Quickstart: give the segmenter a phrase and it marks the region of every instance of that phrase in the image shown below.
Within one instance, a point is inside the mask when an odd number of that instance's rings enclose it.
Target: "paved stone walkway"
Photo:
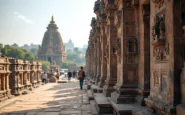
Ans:
[[[26,95],[18,96],[20,97],[14,97],[18,99],[15,103],[5,107],[1,108],[0,109],[0,114],[3,115],[91,115],[91,109],[86,92],[84,90],[80,90],[79,87],[79,83],[76,79],[71,82],[67,83],[51,83],[41,86],[37,89],[30,93]]]

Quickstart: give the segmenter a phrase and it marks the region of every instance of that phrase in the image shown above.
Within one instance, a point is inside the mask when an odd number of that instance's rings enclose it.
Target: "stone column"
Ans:
[[[113,45],[116,43],[116,39],[115,39],[117,34],[115,33],[117,33],[116,28],[114,25],[114,14],[116,9],[116,5],[114,4],[114,0],[108,0],[106,4],[107,16],[108,16],[107,21],[108,23],[107,24],[108,28],[107,29],[108,33],[107,38],[107,51],[108,49],[107,56],[107,76],[104,87],[103,88],[103,94],[104,92],[105,96],[110,97],[111,94],[114,90],[113,86],[116,84],[117,78],[117,61],[116,56],[114,56],[112,49],[113,49]]]
[[[6,90],[9,90],[9,75],[11,74],[7,73],[6,76],[6,84],[5,82],[6,86]]]
[[[147,98],[150,92],[150,43],[149,45],[150,41],[150,4],[144,4],[141,3],[139,7],[142,8],[142,12],[140,9],[140,13],[136,12],[135,11],[135,15],[141,14],[140,15],[141,18],[138,19],[139,21],[140,26],[139,27],[140,33],[143,33],[141,34],[140,35],[140,40],[139,51],[140,55],[139,56],[139,61],[140,59],[138,66],[138,90],[138,94],[136,98],[136,99],[141,105],[145,105],[144,97],[145,98]]]
[[[100,77],[101,73],[99,72],[101,72],[100,65],[100,52],[101,54],[100,48],[101,50],[100,45],[100,28],[97,28],[96,33],[96,54],[97,52],[96,59],[97,63],[96,68],[96,82],[95,80],[96,84],[98,84]]]
[[[150,1],[151,5],[150,24],[150,53],[151,51],[150,60],[150,94],[147,99],[145,97],[146,105],[150,108],[147,110],[152,110],[147,114],[152,114],[157,112],[157,114],[166,115],[174,115],[176,110],[176,105],[180,103],[181,103],[180,92],[180,75],[182,71],[182,67],[183,63],[181,51],[181,44],[180,46],[182,32],[181,29],[181,21],[180,5],[180,1],[171,1],[162,0],[158,1]]]
[[[105,20],[100,23],[102,23],[101,26],[101,58],[100,56],[101,60],[101,75],[99,85],[100,89],[101,88],[105,85],[105,81],[107,77],[107,62],[105,57],[103,56],[105,56],[106,48],[107,39],[105,34],[105,30],[106,22]]]
[[[6,78],[5,80],[6,77],[4,73],[2,76],[1,85],[2,83],[2,90],[7,90],[5,88]]]

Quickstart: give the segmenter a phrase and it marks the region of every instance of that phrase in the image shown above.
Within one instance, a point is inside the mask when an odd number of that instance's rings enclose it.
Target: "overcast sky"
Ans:
[[[51,16],[54,15],[54,18],[55,22],[59,28],[59,32],[60,32],[64,43],[68,41],[71,38],[75,45],[75,46],[79,47],[83,47],[84,44],[87,44],[90,30],[91,29],[90,24],[92,17],[95,17],[95,13],[94,15],[93,10],[95,0],[0,0],[0,43],[5,44],[11,44],[16,43],[21,46],[25,44],[41,44],[44,34],[49,23],[51,19]]]

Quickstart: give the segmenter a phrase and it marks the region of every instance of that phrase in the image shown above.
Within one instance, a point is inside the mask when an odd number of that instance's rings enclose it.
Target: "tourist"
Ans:
[[[74,69],[73,74],[73,78],[77,77],[76,76],[76,71]]]
[[[58,80],[59,80],[59,76],[60,76],[59,72],[57,71],[55,75]]]
[[[85,70],[84,72],[83,67],[81,67],[81,71],[80,69],[78,73],[78,78],[80,82],[80,88],[82,91],[83,87],[83,84],[85,76]]]
[[[42,83],[45,84],[46,83],[47,75],[45,71],[42,75]]]
[[[68,74],[68,83],[70,81],[72,76],[72,73],[69,69]]]

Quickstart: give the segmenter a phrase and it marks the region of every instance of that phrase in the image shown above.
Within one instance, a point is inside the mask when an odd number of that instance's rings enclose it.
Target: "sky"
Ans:
[[[90,24],[92,17],[96,17],[93,11],[94,3],[97,0],[0,0],[0,43],[5,44],[11,44],[16,43],[20,46],[22,46],[26,44],[30,45],[31,43],[36,44],[41,44],[44,34],[45,33],[47,29],[46,28],[50,22],[51,20],[51,16],[53,15],[54,16],[54,20],[58,27],[64,43],[68,42],[69,39],[71,39],[77,48],[78,47],[83,47],[83,45],[87,45],[89,36],[90,30],[91,29]]]

